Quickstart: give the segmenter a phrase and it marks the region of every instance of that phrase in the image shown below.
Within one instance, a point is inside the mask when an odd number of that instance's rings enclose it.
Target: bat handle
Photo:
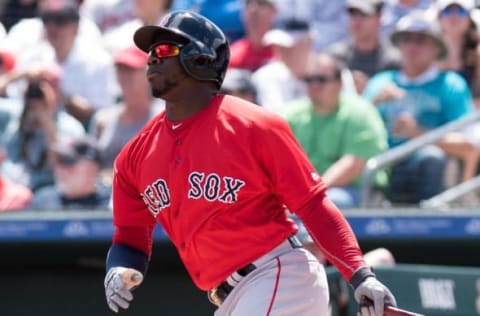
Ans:
[[[388,305],[386,305],[384,309],[384,316],[426,316],[421,314],[420,314],[395,307]],[[371,306],[373,305],[373,301],[366,297],[362,297],[362,299],[360,303],[360,306]]]
[[[412,312],[398,308],[391,306],[386,306],[384,310],[384,316],[424,316],[424,315],[413,312]]]

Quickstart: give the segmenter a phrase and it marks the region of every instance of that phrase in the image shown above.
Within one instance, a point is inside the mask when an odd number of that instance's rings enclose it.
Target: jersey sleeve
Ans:
[[[353,274],[362,267],[366,266],[363,255],[353,231],[345,218],[338,208],[328,198],[325,194],[320,193],[307,202],[303,207],[295,213],[301,220],[315,243],[326,257],[339,271],[346,280],[350,280]]]
[[[113,240],[113,244],[122,244],[130,246],[140,250],[150,256],[153,237],[153,232],[156,225],[156,220],[150,213],[143,200],[141,194],[136,187],[135,166],[136,159],[130,155],[134,151],[129,144],[119,155],[115,162],[112,196],[113,201],[113,222],[115,229]]]
[[[313,196],[326,188],[318,173],[313,166],[285,120],[278,116],[275,116],[266,123],[263,119],[256,126],[257,130],[254,137],[254,149],[260,162],[260,164],[272,183],[272,190],[289,209],[293,212],[304,204]]]

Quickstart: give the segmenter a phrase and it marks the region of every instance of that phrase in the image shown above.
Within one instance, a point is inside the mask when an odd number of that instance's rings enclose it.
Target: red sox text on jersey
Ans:
[[[216,201],[228,204],[238,201],[238,194],[242,186],[246,183],[241,180],[226,176],[220,176],[214,173],[207,174],[195,171],[190,173],[188,176],[189,189],[186,193],[189,199],[204,199],[211,202]],[[171,197],[167,182],[163,179],[159,179],[147,186],[142,195],[143,200],[155,218],[161,210],[170,206]]]

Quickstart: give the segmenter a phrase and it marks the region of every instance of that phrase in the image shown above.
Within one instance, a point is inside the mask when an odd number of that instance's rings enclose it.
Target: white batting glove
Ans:
[[[360,312],[357,314],[360,316],[384,316],[384,309],[385,305],[396,306],[396,302],[395,298],[388,288],[384,285],[378,280],[374,277],[367,277],[357,286],[354,292],[355,299],[359,303],[360,307]]]
[[[133,299],[132,290],[139,285],[140,285],[143,280],[143,274],[139,271],[135,269],[123,267],[112,267],[107,273],[104,281],[106,300],[110,309],[118,314],[119,308],[126,309],[128,308],[130,303]]]

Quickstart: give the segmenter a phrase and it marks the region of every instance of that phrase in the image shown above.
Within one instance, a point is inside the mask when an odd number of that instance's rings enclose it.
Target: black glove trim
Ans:
[[[350,285],[353,287],[354,291],[366,278],[371,277],[377,277],[369,267],[361,267],[353,274],[349,281]]]

